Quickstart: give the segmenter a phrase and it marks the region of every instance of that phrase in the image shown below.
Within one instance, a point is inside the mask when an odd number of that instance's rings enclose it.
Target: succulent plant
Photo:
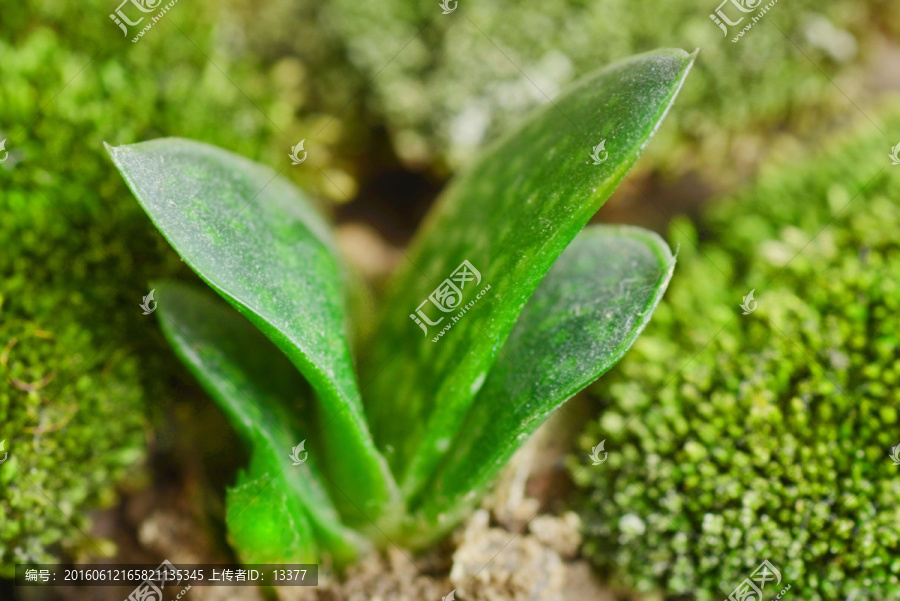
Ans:
[[[452,183],[427,218],[381,302],[380,316],[368,336],[351,350],[352,317],[345,309],[348,278],[328,226],[310,199],[270,169],[215,147],[182,139],[164,139],[108,149],[116,165],[145,211],[187,264],[222,298],[177,282],[154,282],[162,330],[179,356],[226,413],[251,450],[250,464],[227,495],[227,522],[232,543],[245,562],[314,560],[325,555],[340,566],[370,547],[392,542],[412,548],[427,547],[458,524],[502,465],[550,413],[619,360],[647,322],[672,273],[674,258],[656,234],[630,227],[584,227],[622,179],[660,125],[694,60],[681,50],[662,50],[628,59],[591,74],[496,143]],[[597,165],[588,159],[598,139],[607,140],[608,159]],[[304,461],[290,451],[305,441]]]

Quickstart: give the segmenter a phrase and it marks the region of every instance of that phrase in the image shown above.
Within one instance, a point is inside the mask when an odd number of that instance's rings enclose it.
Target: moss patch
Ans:
[[[579,456],[574,474],[588,495],[583,514],[588,525],[586,552],[616,585],[642,591],[660,590],[701,600],[724,598],[766,558],[776,565],[798,596],[810,600],[846,599],[854,589],[866,590],[876,599],[900,595],[900,513],[897,508],[900,480],[888,454],[899,441],[897,384],[900,379],[900,241],[900,170],[886,158],[891,145],[867,123],[863,131],[820,155],[764,171],[753,189],[714,208],[703,222],[704,243],[688,221],[675,222],[672,237],[682,248],[673,282],[646,331],[620,366],[595,388],[602,414],[581,439],[583,451],[605,438],[610,461],[595,468]],[[755,288],[757,310],[745,316],[738,305]],[[900,116],[887,117],[885,131],[900,131]]]

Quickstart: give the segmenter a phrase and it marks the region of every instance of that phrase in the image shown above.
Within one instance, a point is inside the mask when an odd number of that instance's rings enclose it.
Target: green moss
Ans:
[[[179,374],[151,316],[143,316],[139,304],[154,277],[189,274],[131,197],[102,148],[102,141],[118,144],[175,134],[202,139],[275,164],[286,159],[290,143],[273,134],[273,121],[290,136],[302,126],[291,110],[297,102],[269,68],[251,60],[218,55],[203,4],[177,6],[168,16],[185,34],[161,22],[136,45],[118,38],[116,25],[84,27],[85,14],[104,17],[115,6],[91,0],[77,5],[57,1],[7,5],[0,28],[0,139],[6,138],[9,157],[0,170],[0,351],[10,348],[0,368],[0,437],[10,455],[0,469],[0,576],[8,577],[15,562],[48,560],[65,550],[76,556],[84,550],[96,555],[97,548],[86,540],[91,509],[115,503],[117,489],[145,453],[149,415],[173,401],[171,379]],[[48,377],[47,385],[35,389],[27,384]]]
[[[887,454],[900,442],[897,413],[900,349],[900,167],[891,167],[887,155],[892,144],[865,122],[864,130],[818,156],[763,171],[753,189],[714,208],[703,222],[704,243],[686,219],[673,223],[673,240],[682,244],[674,281],[646,331],[620,366],[596,387],[602,414],[581,439],[583,451],[605,438],[610,460],[594,468],[578,457],[573,473],[586,492],[587,553],[613,582],[625,588],[709,600],[725,597],[766,558],[779,568],[796,596],[809,600],[844,600],[857,588],[880,600],[900,596],[900,477]],[[746,316],[738,305],[752,288],[759,306]],[[881,128],[900,132],[900,115],[894,114]]]
[[[0,501],[5,509],[0,516],[0,575],[10,577],[15,563],[53,560],[48,551],[61,543],[77,553],[77,545],[87,546],[79,535],[90,528],[86,508],[107,506],[115,500],[115,488],[143,453],[143,402],[136,358],[103,347],[104,342],[67,315],[63,314],[40,322],[26,321],[0,309],[0,341],[8,352],[2,365],[5,377],[0,385],[0,415],[8,458],[0,467]]]

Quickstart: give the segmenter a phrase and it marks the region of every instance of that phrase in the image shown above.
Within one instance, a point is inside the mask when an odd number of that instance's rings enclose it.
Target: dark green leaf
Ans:
[[[408,254],[409,264],[392,282],[364,373],[373,380],[365,389],[366,408],[376,440],[400,478],[403,494],[409,499],[428,481],[455,436],[520,311],[556,259],[619,184],[663,120],[694,59],[681,50],[661,50],[625,60],[590,75],[540,110],[519,129],[492,147],[449,187],[419,231]],[[428,298],[466,259],[482,276],[467,283],[454,310],[442,313]],[[426,336],[411,317],[423,301],[425,314],[432,322],[442,318],[440,325],[428,327]],[[596,155],[604,161],[596,165],[589,155],[603,140],[605,148]],[[460,319],[434,343],[438,331],[451,323],[453,315]],[[476,301],[476,295],[489,285],[491,289]],[[471,304],[465,315],[458,313]]]
[[[419,524],[413,531],[424,537],[412,544],[419,546],[453,527],[478,500],[478,494],[538,426],[568,399],[602,375],[624,356],[648,321],[667,287],[675,262],[665,242],[652,232],[628,226],[591,226],[581,233],[561,256],[525,307],[468,415],[434,481],[423,492],[423,504],[418,513]]]
[[[163,332],[178,355],[217,403],[251,450],[251,464],[249,471],[240,475],[236,487],[229,492],[227,514],[229,532],[242,559],[248,562],[303,562],[315,557],[317,544],[340,564],[353,558],[362,544],[361,537],[343,526],[326,490],[315,451],[308,451],[305,462],[297,466],[291,464],[291,449],[312,433],[312,424],[303,423],[299,415],[309,415],[309,387],[287,358],[248,321],[227,305],[211,295],[174,282],[156,284],[158,314]]]

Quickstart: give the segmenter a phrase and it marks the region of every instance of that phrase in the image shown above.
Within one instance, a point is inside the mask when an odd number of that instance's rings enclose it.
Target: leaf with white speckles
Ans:
[[[342,272],[328,226],[312,205],[293,185],[270,169],[228,152],[199,142],[169,138],[108,149],[113,160],[143,208],[178,253],[218,293],[270,338],[303,374],[316,392],[319,423],[318,441],[326,456],[334,459],[327,467],[333,497],[349,523],[365,523],[398,502],[397,490],[387,465],[373,444],[362,409],[344,327]],[[366,499],[365,517],[355,499]]]
[[[529,301],[481,389],[434,480],[425,487],[416,518],[434,529],[420,525],[411,531],[428,534],[412,544],[421,547],[454,526],[477,501],[480,493],[525,440],[552,412],[615,365],[622,358],[649,321],[670,280],[675,260],[665,242],[653,232],[629,226],[591,226],[584,230],[562,254]]]
[[[391,281],[383,314],[364,367],[366,408],[378,447],[384,450],[407,499],[414,497],[432,476],[444,455],[442,440],[456,435],[476,395],[478,379],[489,372],[518,315],[555,260],[616,188],[659,126],[677,94],[695,57],[680,50],[661,50],[627,59],[586,77],[536,113],[518,129],[471,162],[474,166],[455,180],[433,209],[410,247],[406,268]],[[481,277],[470,280],[458,295],[446,281],[466,259]],[[431,293],[453,292],[443,307],[429,299]],[[439,324],[427,327],[423,316]],[[436,341],[433,337],[449,325]],[[475,299],[489,285],[489,291]]]

